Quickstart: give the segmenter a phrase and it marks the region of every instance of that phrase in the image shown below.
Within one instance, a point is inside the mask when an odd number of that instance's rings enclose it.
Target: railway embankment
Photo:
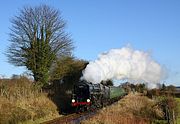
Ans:
[[[102,110],[95,116],[87,120],[82,122],[82,124],[141,124],[160,123],[166,123],[166,121],[162,119],[164,119],[164,112],[162,108],[159,100],[153,100],[145,96],[141,96],[143,95],[137,93],[133,94],[130,94],[126,96],[118,102],[118,103],[111,106],[107,107]]]
[[[31,81],[24,77],[20,77],[22,78],[14,79],[1,79],[0,82],[0,124],[12,124],[23,123],[27,124],[38,123],[55,118],[59,116],[60,116],[57,110],[57,106],[47,97],[47,94],[42,92],[37,86],[33,85]]]

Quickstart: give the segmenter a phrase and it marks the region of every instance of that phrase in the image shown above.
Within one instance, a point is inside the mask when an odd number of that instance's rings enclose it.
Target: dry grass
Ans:
[[[33,121],[37,119],[42,118],[46,116],[56,117],[60,114],[58,114],[56,105],[48,98],[46,94],[41,92],[38,87],[34,86],[33,83],[26,78],[24,77],[22,77],[18,79],[4,80],[0,80],[0,123],[7,124],[12,123],[14,124],[27,121],[27,120],[31,120]]]
[[[151,100],[144,96],[141,96],[137,94],[135,95],[133,94],[129,94],[129,95],[125,97],[116,104],[106,108],[105,109],[100,111],[98,115],[88,120],[82,122],[82,124],[148,124],[154,119],[161,118],[163,117],[163,113],[161,109],[157,106],[156,105],[155,101]]]
[[[180,98],[176,98],[177,103],[178,105],[177,104],[178,108],[178,111],[177,124],[180,124]]]

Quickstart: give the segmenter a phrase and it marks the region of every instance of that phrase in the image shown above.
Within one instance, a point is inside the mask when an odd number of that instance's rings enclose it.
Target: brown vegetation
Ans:
[[[57,117],[58,115],[57,108],[51,100],[49,100],[45,93],[42,93],[37,86],[36,86],[30,81],[26,78],[25,77],[21,77],[17,79],[9,79],[5,80],[5,79],[0,80],[0,123],[6,124],[13,123],[13,124],[16,123],[23,122],[29,120],[35,120],[46,116]]]
[[[178,115],[177,118],[177,124],[180,124],[180,98],[176,98],[177,104]]]
[[[163,112],[160,108],[156,103],[156,102],[144,96],[140,96],[139,94],[130,94],[121,100],[116,104],[106,108],[106,109],[100,111],[97,116],[83,122],[81,123],[86,124],[146,124],[150,123],[154,120],[157,119],[161,119],[163,116]]]

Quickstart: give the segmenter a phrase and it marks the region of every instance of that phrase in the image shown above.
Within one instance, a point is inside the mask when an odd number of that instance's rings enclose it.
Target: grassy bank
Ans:
[[[88,120],[81,122],[84,124],[141,124],[148,124],[154,120],[159,119],[160,119],[163,117],[163,113],[159,106],[155,104],[157,103],[156,102],[144,96],[140,96],[139,94],[129,94],[129,95],[125,97],[116,104],[106,108],[106,109],[100,111],[98,115]]]
[[[13,124],[20,123],[36,123],[38,119],[38,123],[42,122],[47,119],[45,118],[51,119],[56,117],[59,116],[56,105],[49,99],[45,93],[41,92],[41,90],[25,77],[21,77],[17,79],[6,79],[0,80],[0,123],[6,124],[13,123]]]

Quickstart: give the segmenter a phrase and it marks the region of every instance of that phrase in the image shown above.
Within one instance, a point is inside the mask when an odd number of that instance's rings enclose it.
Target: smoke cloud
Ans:
[[[161,65],[154,61],[149,53],[137,50],[135,50],[129,47],[124,47],[120,49],[112,49],[109,51],[105,53],[100,54],[97,60],[90,62],[87,66],[83,72],[83,76],[82,78],[90,82],[95,83],[100,83],[101,81],[105,81],[110,79],[121,80],[131,80],[135,82],[147,82],[145,83],[150,85],[148,86],[154,86],[158,83],[165,77],[164,72],[165,72]]]

